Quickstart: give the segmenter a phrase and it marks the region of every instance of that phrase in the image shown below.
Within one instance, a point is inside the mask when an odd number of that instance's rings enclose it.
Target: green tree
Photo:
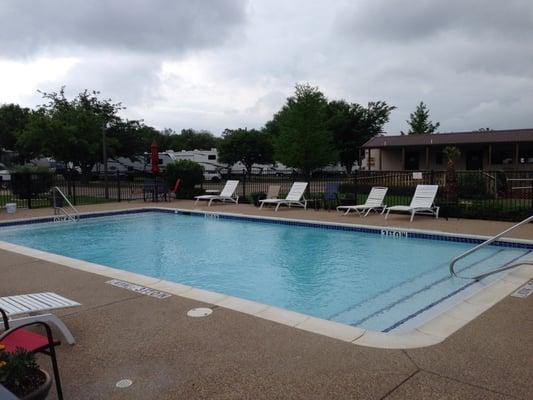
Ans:
[[[111,141],[113,145],[108,152],[109,157],[133,157],[150,151],[150,146],[154,140],[163,149],[167,149],[161,144],[164,144],[164,138],[162,133],[154,128],[146,125],[142,121],[132,120],[120,120],[109,126],[106,132],[107,138]]]
[[[0,154],[4,149],[9,150],[14,150],[18,138],[27,125],[30,117],[30,110],[27,108],[23,108],[16,104],[4,104],[0,106]]]
[[[448,203],[454,203],[457,201],[458,193],[458,189],[456,167],[456,162],[459,158],[461,154],[460,150],[454,146],[446,146],[443,151],[443,152],[447,159],[447,165],[445,183],[445,189],[446,199]]]
[[[333,100],[328,105],[328,125],[333,134],[334,142],[338,152],[340,164],[346,168],[347,173],[351,173],[352,167],[355,161],[359,161],[359,151],[362,145],[371,138],[379,134],[383,131],[383,127],[389,120],[390,113],[397,107],[389,106],[385,101],[369,102],[367,108],[358,104],[350,104],[343,100]]]
[[[429,110],[424,102],[420,102],[415,111],[415,112],[410,114],[410,119],[406,121],[408,123],[409,127],[407,134],[431,134],[436,133],[440,125],[440,122],[433,123],[429,118]],[[400,132],[403,134],[405,132]]]
[[[223,162],[231,165],[240,161],[246,168],[247,174],[251,174],[253,164],[261,164],[273,162],[273,147],[270,139],[268,135],[254,129],[250,130],[246,129],[225,130],[218,147],[219,159]]]
[[[217,147],[219,143],[219,138],[215,137],[211,132],[203,130],[199,131],[192,129],[183,129],[180,134],[173,137],[173,149],[178,150],[210,150]]]
[[[118,103],[113,103],[108,99],[98,99],[99,92],[85,90],[72,100],[66,99],[63,88],[57,93],[41,93],[48,103],[41,106],[31,114],[29,123],[17,142],[17,146],[34,152],[51,156],[58,160],[80,167],[84,176],[88,176],[95,163],[102,160],[102,131],[106,134],[122,121],[117,113],[124,108]],[[119,145],[119,140],[111,135],[107,141],[108,151],[111,155]]]
[[[16,150],[19,154],[19,159],[24,162],[28,161],[45,153],[44,145],[45,139],[49,134],[50,128],[50,121],[44,109],[37,109],[30,112],[27,124],[22,132],[18,135],[15,147]]]
[[[333,141],[333,136],[328,126],[327,119],[327,109],[328,103],[323,93],[319,89],[308,84],[297,84],[294,96],[288,98],[286,103],[274,118],[279,127],[279,134],[274,139],[275,160],[293,168],[299,168],[308,178],[314,169],[323,167],[337,160],[337,153]]]

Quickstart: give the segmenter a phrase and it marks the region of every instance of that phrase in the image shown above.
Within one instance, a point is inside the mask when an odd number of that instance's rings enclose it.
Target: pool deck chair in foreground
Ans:
[[[197,204],[199,200],[205,200],[209,201],[208,206],[211,206],[212,202],[216,200],[223,202],[229,201],[238,204],[239,196],[234,194],[239,182],[238,180],[228,180],[224,187],[219,195],[203,195],[195,197],[195,204]]]
[[[360,216],[366,216],[372,211],[376,211],[380,210],[382,214],[385,211],[386,205],[383,204],[388,188],[386,187],[372,187],[372,188],[364,204],[360,205],[344,206],[338,206],[336,211],[345,211],[343,215],[347,215],[350,211],[354,211]]]
[[[74,344],[75,340],[72,334],[63,322],[55,315],[48,313],[42,313],[47,311],[69,307],[81,306],[81,304],[51,292],[39,293],[0,297],[0,312],[4,325],[8,325],[13,328],[26,324],[34,322],[44,322],[56,326],[63,335],[69,344]]]
[[[260,209],[262,209],[264,204],[271,204],[276,205],[275,211],[278,211],[278,208],[282,205],[287,205],[288,207],[295,206],[303,207],[305,210],[307,206],[307,201],[304,196],[304,193],[307,187],[308,183],[306,182],[294,182],[290,190],[285,199],[268,199],[260,200]]]
[[[410,220],[412,222],[416,213],[420,214],[433,215],[438,219],[439,211],[439,207],[434,205],[435,198],[438,190],[438,185],[417,185],[414,195],[409,206],[398,205],[385,208],[387,212],[385,218],[387,218],[390,211],[405,212],[412,214]]]

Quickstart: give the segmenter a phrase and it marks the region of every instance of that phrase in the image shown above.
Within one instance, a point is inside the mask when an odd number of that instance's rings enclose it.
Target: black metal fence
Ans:
[[[240,183],[237,192],[244,202],[257,203],[258,198],[263,198],[272,184],[281,186],[280,193],[282,197],[286,195],[294,181],[309,181],[307,197],[310,201],[310,206],[317,208],[333,208],[338,205],[363,204],[372,186],[384,186],[389,188],[385,201],[387,205],[409,205],[417,184],[434,184],[440,187],[436,202],[441,208],[441,214],[445,217],[459,217],[517,221],[533,214],[533,171],[456,171],[456,196],[450,197],[446,190],[446,171],[355,171],[352,175],[323,173],[315,174],[309,179],[298,175],[231,175],[226,179],[238,179]],[[221,190],[225,181],[217,183],[204,183],[203,189]]]
[[[228,179],[236,179],[240,181],[237,191],[242,202],[253,203],[266,196],[269,186],[280,185],[280,196],[285,197],[294,181],[309,181],[307,196],[310,207],[332,209],[338,205],[355,204],[363,204],[372,186],[385,186],[389,188],[386,198],[386,205],[409,204],[417,184],[437,184],[440,188],[436,203],[441,207],[441,216],[505,220],[516,221],[533,214],[533,171],[456,171],[456,196],[450,197],[446,187],[446,171],[356,171],[351,175],[324,173],[315,174],[309,179],[300,175],[288,175],[266,174],[248,176],[243,174],[228,175],[220,182],[205,182],[193,192],[177,192],[180,198],[189,198],[206,190],[221,190]],[[19,207],[26,208],[51,207],[50,189],[56,185],[76,205],[126,201],[142,199],[146,196],[146,180],[153,180],[152,176],[139,176],[109,175],[106,182],[104,178],[85,180],[78,176],[48,175],[31,174],[23,179],[19,177],[8,182],[3,182],[0,191],[0,206],[13,202]]]
[[[129,177],[118,174],[108,176],[107,183],[104,178],[85,180],[78,175],[69,177],[68,175],[52,175],[35,173],[12,177],[10,181],[3,181],[0,190],[0,206],[10,203],[16,203],[18,208],[35,208],[50,207],[52,203],[51,189],[56,186],[65,194],[74,205],[92,204],[143,199],[144,194],[143,190],[145,178],[141,176]]]

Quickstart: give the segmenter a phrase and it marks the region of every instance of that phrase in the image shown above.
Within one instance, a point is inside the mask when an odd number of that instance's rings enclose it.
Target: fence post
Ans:
[[[359,204],[357,200],[357,194],[358,190],[357,185],[358,187],[358,181],[359,169],[358,169],[354,171],[354,182],[353,186],[354,196],[354,204]]]
[[[120,174],[118,170],[117,171],[117,198],[118,202],[121,202],[121,193],[120,178]]]
[[[33,191],[32,188],[32,174],[30,173],[26,174],[24,175],[26,175],[28,192],[27,200],[28,204],[28,209],[32,209],[32,205],[31,200]]]
[[[72,194],[73,204],[76,205],[77,205],[77,199],[76,190],[75,179],[72,179],[71,183],[72,189]]]
[[[533,178],[531,181],[531,195],[530,193],[531,201],[531,210],[533,213]]]
[[[67,194],[69,196],[71,196],[71,184],[70,182],[72,177],[71,176],[72,174],[70,170],[68,168],[64,176],[65,182],[66,180]]]
[[[430,172],[430,184],[433,185],[434,185],[434,172],[433,168]]]
[[[245,200],[246,196],[246,183],[247,171],[243,170],[243,197]]]

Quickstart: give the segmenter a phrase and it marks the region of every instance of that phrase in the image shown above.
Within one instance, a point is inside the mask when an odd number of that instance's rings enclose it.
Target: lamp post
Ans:
[[[108,173],[107,154],[106,132],[106,130],[108,125],[106,122],[103,126],[102,131],[102,147],[104,171],[104,183],[105,199],[109,199]]]

